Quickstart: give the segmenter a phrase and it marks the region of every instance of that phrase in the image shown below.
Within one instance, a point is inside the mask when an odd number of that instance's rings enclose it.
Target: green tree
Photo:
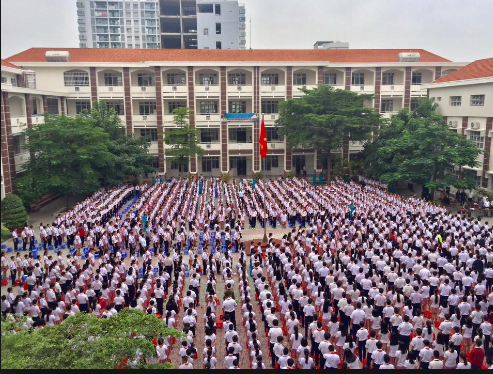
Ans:
[[[152,339],[165,338],[172,336],[179,338],[183,335],[176,330],[167,328],[163,321],[152,315],[147,315],[140,311],[127,309],[108,319],[99,319],[92,314],[80,313],[68,318],[59,325],[44,328],[34,331],[25,329],[25,321],[21,320],[7,321],[2,321],[1,354],[1,369],[114,369],[118,368],[149,369],[172,369],[172,364],[155,364],[156,352]],[[21,330],[16,335],[10,330]]]
[[[320,85],[312,90],[300,89],[305,94],[301,98],[287,100],[280,104],[280,116],[277,122],[281,127],[279,132],[287,137],[288,147],[302,147],[313,148],[318,151],[320,156],[326,155],[328,168],[328,184],[331,180],[331,174],[332,152],[341,150],[344,143],[352,141],[365,141],[369,138],[374,127],[379,125],[379,114],[375,113],[373,109],[364,106],[364,101],[373,99],[372,95],[363,94],[342,90],[337,90],[330,86]]]
[[[31,177],[33,182],[43,186],[43,193],[59,193],[67,196],[71,195],[92,193],[100,187],[100,170],[109,164],[114,164],[116,156],[110,152],[111,141],[109,136],[104,129],[94,126],[91,120],[82,116],[71,117],[63,116],[52,116],[46,115],[45,123],[24,131],[29,140],[25,146],[33,157],[25,165],[26,173]]]
[[[432,99],[420,98],[416,109],[411,112],[407,109],[403,109],[396,115],[392,117],[389,123],[381,128],[378,140],[365,146],[364,156],[365,164],[365,171],[372,176],[380,179],[386,183],[393,184],[404,181],[410,181],[426,185],[431,189],[444,188],[451,185],[460,188],[471,188],[475,186],[475,181],[464,177],[462,171],[463,166],[476,167],[478,157],[482,151],[471,141],[451,130],[441,115],[436,112],[437,105]],[[454,166],[459,168],[459,178],[445,172],[449,168],[454,168]]]
[[[28,223],[28,216],[26,210],[20,197],[14,194],[9,194],[1,201],[1,205],[2,221],[3,225],[11,231],[21,227]]]
[[[83,111],[79,116],[89,119],[95,128],[99,128],[109,135],[110,143],[108,149],[114,156],[112,163],[105,163],[102,167],[98,168],[100,185],[109,186],[120,184],[144,174],[156,172],[156,168],[152,167],[155,157],[148,152],[149,144],[149,139],[143,137],[139,138],[134,137],[133,134],[127,134],[118,114],[113,108],[108,107],[104,101],[94,102],[90,111]]]
[[[173,113],[174,117],[174,123],[176,127],[169,131],[165,132],[164,142],[172,147],[167,152],[173,156],[172,161],[180,165],[188,165],[190,158],[197,156],[202,157],[204,151],[199,145],[197,129],[189,124],[189,108],[183,107],[174,109]]]

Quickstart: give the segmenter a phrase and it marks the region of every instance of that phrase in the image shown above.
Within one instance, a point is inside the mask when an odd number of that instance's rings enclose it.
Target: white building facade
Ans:
[[[438,105],[438,111],[446,120],[452,130],[475,142],[483,152],[478,158],[478,166],[474,168],[464,167],[465,171],[477,180],[478,187],[482,187],[491,190],[493,189],[493,154],[491,150],[491,142],[493,135],[493,58],[476,61],[445,77],[437,80],[428,86],[430,98],[433,98]],[[458,169],[448,171],[457,173]]]
[[[151,49],[160,48],[159,0],[114,0],[110,1],[76,0],[79,37],[79,48],[147,48]]]
[[[197,1],[197,11],[198,49],[245,49],[246,43],[246,21],[245,8],[243,4],[240,5],[237,1],[230,1],[216,0],[212,1],[204,0]]]
[[[38,90],[60,93],[56,102],[50,100],[50,105],[60,109],[60,113],[73,116],[97,100],[103,100],[117,111],[127,131],[138,137],[145,136],[151,141],[150,152],[155,155],[159,173],[174,176],[186,172],[218,176],[225,172],[234,177],[238,176],[251,177],[254,172],[262,171],[266,176],[278,176],[290,171],[300,173],[305,165],[308,173],[321,173],[328,167],[313,149],[287,148],[285,140],[278,133],[275,122],[279,117],[279,104],[286,99],[301,97],[300,87],[313,88],[318,84],[328,84],[340,89],[373,94],[374,100],[365,104],[388,117],[405,107],[409,108],[416,104],[418,97],[427,95],[426,85],[466,64],[452,62],[423,50],[414,51],[420,54],[420,61],[411,62],[399,61],[400,50],[228,50],[180,50],[147,50],[136,54],[131,50],[94,50],[89,54],[87,50],[71,49],[65,50],[66,61],[46,62],[47,49],[34,48],[11,57],[8,61],[36,72]],[[199,130],[201,147],[205,150],[203,159],[192,158],[188,167],[181,171],[172,161],[163,140],[163,134],[174,127],[172,111],[178,107],[190,107],[190,123]],[[252,117],[242,121],[227,120],[228,114],[264,114],[269,151],[264,167],[260,162],[258,141],[261,123]],[[338,153],[348,160],[363,149],[363,144],[346,144]],[[16,121],[20,113],[9,117],[11,123]]]
[[[64,93],[38,89],[35,72],[26,70],[2,60],[1,67],[1,169],[1,198],[13,191],[15,178],[22,170],[23,164],[29,160],[30,155],[22,146],[27,142],[23,131],[44,122],[44,113],[59,114],[64,112],[63,102],[60,98]]]

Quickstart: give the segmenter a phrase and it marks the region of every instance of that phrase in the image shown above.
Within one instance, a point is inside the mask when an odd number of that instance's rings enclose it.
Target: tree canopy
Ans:
[[[173,110],[175,128],[165,132],[164,142],[172,147],[166,151],[172,156],[172,161],[182,165],[188,165],[190,158],[198,155],[199,157],[203,157],[203,149],[199,146],[198,135],[198,130],[194,127],[190,126],[189,119],[189,108],[181,107]]]
[[[146,139],[134,138],[132,134],[126,134],[118,115],[113,108],[109,108],[104,101],[94,102],[91,111],[84,111],[74,117],[45,115],[45,122],[25,131],[28,141],[25,147],[33,156],[25,166],[25,176],[18,179],[17,188],[26,205],[49,193],[59,193],[64,195],[85,194],[91,193],[103,186],[109,186],[124,183],[130,178],[155,170],[152,166],[154,157],[148,154],[148,144]]]
[[[279,133],[286,136],[289,148],[300,147],[313,148],[319,152],[319,157],[327,157],[329,184],[331,177],[331,152],[342,150],[344,142],[369,140],[373,128],[379,125],[380,116],[372,108],[364,106],[364,102],[372,100],[374,96],[366,94],[360,94],[350,91],[335,89],[331,86],[319,85],[313,89],[300,89],[305,94],[300,98],[287,100],[280,104],[280,115],[277,123],[281,126]]]
[[[113,108],[109,108],[103,100],[98,102],[94,102],[91,111],[82,111],[81,116],[90,120],[95,128],[102,128],[110,137],[109,151],[115,156],[112,164],[105,164],[99,171],[101,185],[108,186],[120,184],[126,182],[131,177],[136,177],[143,174],[157,171],[152,165],[156,157],[148,153],[149,143],[149,139],[144,137],[140,138],[136,138],[131,134],[126,134],[125,130],[117,113]]]
[[[420,98],[416,109],[411,112],[407,109],[403,109],[396,115],[392,117],[389,123],[381,127],[378,140],[365,146],[363,157],[365,161],[365,171],[372,176],[389,184],[393,184],[404,181],[410,181],[423,184],[432,189],[443,188],[451,185],[460,188],[471,188],[475,186],[475,181],[464,177],[462,167],[467,166],[472,168],[477,166],[477,159],[482,151],[471,141],[451,130],[441,115],[436,112],[437,105],[432,99]],[[455,167],[459,169],[459,176],[447,172]]]
[[[155,363],[156,352],[153,340],[161,337],[165,338],[169,336],[181,337],[181,333],[176,330],[165,327],[165,322],[152,315],[146,315],[142,311],[125,309],[109,319],[103,318],[99,319],[92,314],[80,313],[68,318],[59,325],[34,330],[26,328],[25,320],[6,321],[2,320],[1,355],[1,369],[113,369],[125,367],[139,369],[171,369],[173,365]]]

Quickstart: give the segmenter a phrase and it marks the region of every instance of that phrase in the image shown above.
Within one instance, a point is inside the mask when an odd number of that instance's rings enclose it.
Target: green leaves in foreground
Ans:
[[[153,359],[156,355],[152,340],[161,336],[165,338],[169,336],[181,337],[181,333],[174,329],[167,328],[162,320],[137,310],[123,310],[115,316],[109,319],[99,319],[91,314],[79,313],[56,326],[43,328],[38,330],[21,331],[17,334],[9,333],[8,329],[13,327],[6,322],[2,322],[1,353],[1,369],[114,369],[124,365],[129,368],[164,369],[172,369],[172,364],[157,364]]]

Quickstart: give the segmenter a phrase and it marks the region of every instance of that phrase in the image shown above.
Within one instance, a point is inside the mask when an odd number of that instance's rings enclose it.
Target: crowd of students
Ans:
[[[380,183],[361,177],[360,183],[335,181],[329,186],[312,186],[303,179],[260,181],[254,186],[247,180],[226,184],[214,179],[182,180],[139,186],[139,191],[127,186],[98,192],[47,226],[40,224],[38,246],[32,227],[26,227],[21,235],[23,247],[32,251],[12,255],[2,252],[2,273],[13,284],[2,297],[2,314],[29,315],[33,327],[51,326],[78,312],[90,312],[107,319],[124,308],[139,309],[159,316],[168,327],[182,326],[185,337],[179,349],[181,368],[241,368],[240,355],[246,355],[252,369],[275,367],[282,369],[343,368],[469,369],[492,365],[491,328],[493,320],[493,239],[488,223],[462,218],[421,199],[388,194]],[[240,238],[246,222],[253,228],[258,224],[291,229],[281,240],[270,237],[267,247],[255,242],[250,248]],[[171,341],[156,341],[156,356],[163,363],[170,358]],[[225,351],[215,352],[220,328],[224,331]],[[206,314],[199,316],[197,307],[202,293],[206,304]],[[204,328],[205,341],[196,342],[198,324]],[[197,364],[198,347],[203,347],[203,363]],[[224,296],[216,293],[218,282],[225,285]],[[73,247],[69,254],[61,252],[62,247]],[[36,250],[44,252],[35,257]]]

